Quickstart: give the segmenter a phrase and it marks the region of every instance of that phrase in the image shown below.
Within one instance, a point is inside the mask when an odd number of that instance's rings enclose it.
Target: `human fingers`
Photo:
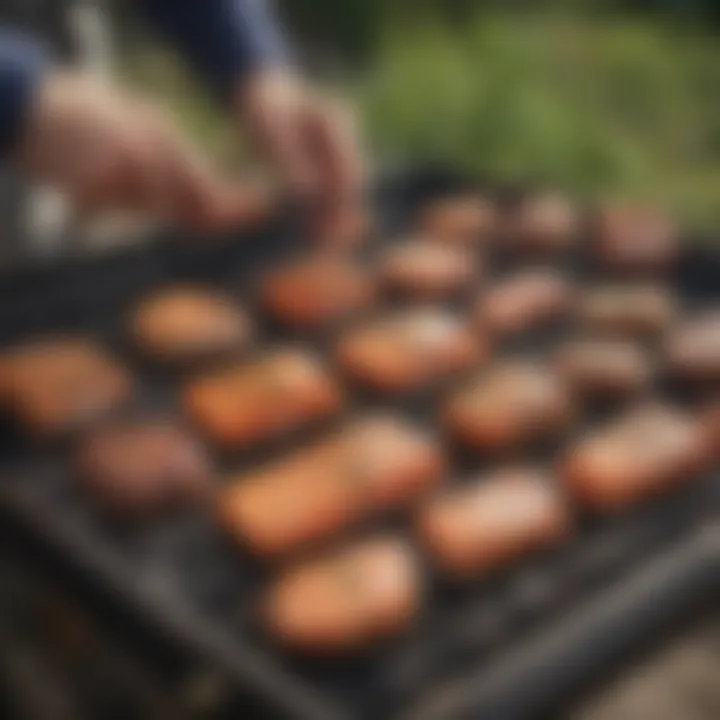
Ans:
[[[306,129],[309,147],[326,195],[334,195],[339,197],[356,199],[361,192],[364,182],[365,171],[363,154],[360,148],[359,138],[354,115],[348,107],[335,101],[328,101],[320,99],[311,99],[307,110]]]
[[[352,115],[341,106],[320,101],[315,103],[309,110],[307,125],[308,142],[318,173],[322,180],[322,193],[316,210],[313,234],[321,244],[341,247],[353,244],[361,238],[366,228],[366,217],[363,200],[363,190],[365,175],[364,157],[359,147],[358,137]]]
[[[321,179],[313,162],[310,150],[307,146],[304,129],[305,109],[304,90],[296,79],[287,73],[263,72],[248,81],[242,90],[238,102],[239,113],[247,126],[256,145],[269,159],[291,194],[303,198],[317,197]]]

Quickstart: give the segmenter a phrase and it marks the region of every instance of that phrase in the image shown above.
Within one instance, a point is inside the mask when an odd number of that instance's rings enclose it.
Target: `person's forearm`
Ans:
[[[151,24],[187,57],[197,71],[207,80],[222,99],[230,100],[243,79],[256,70],[287,63],[288,55],[286,46],[276,22],[269,0],[137,0]]]
[[[46,56],[42,47],[31,38],[7,29],[0,29],[0,157],[6,157],[16,145],[25,127],[32,103],[46,67]]]

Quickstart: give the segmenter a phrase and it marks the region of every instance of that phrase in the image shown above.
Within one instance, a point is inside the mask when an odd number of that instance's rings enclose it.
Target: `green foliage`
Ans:
[[[511,9],[517,13],[538,12],[552,12],[592,18],[620,14],[642,16],[650,14],[674,23],[702,26],[720,26],[720,4],[715,0],[511,0],[395,0],[312,0],[305,2],[294,0],[276,0],[276,4],[293,29],[306,41],[322,45],[326,49],[338,52],[345,58],[366,59],[375,51],[379,32],[389,21],[401,26],[406,18],[433,16],[437,21],[463,23],[473,16]]]
[[[385,34],[361,95],[369,131],[382,155],[397,152],[410,157],[431,156],[496,177],[517,180],[544,180],[577,192],[597,194],[622,193],[654,198],[679,207],[699,223],[720,226],[720,51],[708,37],[671,33],[661,25],[629,20],[581,21],[555,15],[491,15],[480,13],[475,20],[451,31],[439,23],[421,22]]]

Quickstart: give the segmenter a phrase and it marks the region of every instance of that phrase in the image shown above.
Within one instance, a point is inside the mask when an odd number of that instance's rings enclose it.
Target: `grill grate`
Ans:
[[[94,583],[111,589],[116,599],[249,689],[286,718],[477,717],[480,708],[491,708],[493,718],[528,718],[563,691],[587,669],[621,650],[641,632],[652,632],[671,610],[687,608],[717,588],[719,547],[717,531],[697,531],[717,519],[720,477],[709,477],[682,492],[610,520],[586,518],[570,544],[534,558],[489,581],[461,589],[446,587],[428,573],[433,592],[425,615],[410,635],[346,661],[321,662],[287,656],[262,637],[253,623],[253,599],[265,573],[223,539],[203,510],[173,517],[148,527],[130,529],[111,525],[93,513],[72,486],[61,457],[44,456],[26,445],[9,426],[0,446],[0,506],[55,551],[67,557]],[[70,259],[52,266],[16,269],[0,278],[0,343],[6,344],[29,333],[53,329],[81,329],[98,335],[126,353],[121,331],[122,312],[134,298],[163,281],[183,279],[210,280],[241,294],[257,272],[299,243],[284,220],[260,237],[207,244],[162,239],[146,248],[131,247],[110,257]],[[394,179],[380,189],[378,203],[386,229],[402,229],[413,207],[431,195],[457,187],[457,181],[438,175],[417,173]],[[720,259],[691,249],[677,275],[677,289],[688,304],[706,304],[717,296]],[[159,379],[138,364],[148,391],[149,406],[172,407],[171,381]],[[409,402],[402,410],[428,424],[433,414],[432,396]],[[565,331],[559,328],[510,351],[539,352]],[[547,662],[555,668],[574,662],[576,673],[549,672]],[[567,263],[576,273],[585,273],[585,262],[575,259]],[[284,339],[277,329],[266,327],[266,337]],[[469,467],[467,459],[457,458],[458,475]],[[379,522],[395,525],[403,519],[391,518]]]

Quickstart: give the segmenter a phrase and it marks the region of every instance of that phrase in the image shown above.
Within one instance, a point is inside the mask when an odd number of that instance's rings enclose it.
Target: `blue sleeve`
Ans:
[[[27,121],[32,101],[47,64],[45,52],[41,46],[30,38],[18,32],[0,29],[0,156],[5,156],[11,151],[18,140]]]
[[[154,27],[182,52],[198,72],[210,83],[213,90],[223,99],[230,99],[234,89],[244,76],[256,68],[287,63],[287,51],[269,0],[139,0],[139,4]]]

